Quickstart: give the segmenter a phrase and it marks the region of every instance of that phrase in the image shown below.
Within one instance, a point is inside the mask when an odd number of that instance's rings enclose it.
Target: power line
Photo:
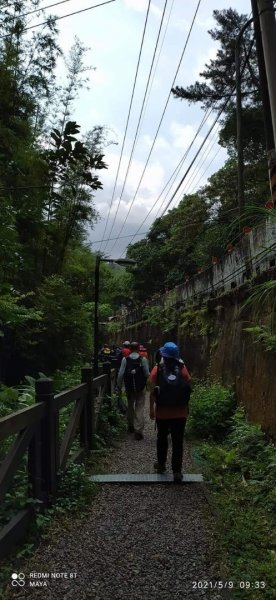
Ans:
[[[177,206],[178,203],[182,198],[184,194],[187,194],[195,178],[197,177],[198,173],[198,168],[200,164],[202,166],[208,157],[213,147],[217,142],[218,140],[217,131],[216,131],[214,136],[209,141],[202,156],[195,167],[195,169],[193,173],[191,173],[179,197],[173,207]]]
[[[205,143],[213,129],[224,109],[225,109],[226,104],[226,102],[220,110],[215,120],[206,135],[200,147],[190,164],[181,180],[164,210],[160,217],[161,218],[163,217],[171,203],[175,197],[185,179],[187,175],[190,171],[195,161],[203,147]],[[227,102],[229,101],[228,99]]]
[[[174,85],[181,65],[182,60],[184,56],[187,46],[193,27],[201,1],[199,0],[195,11],[193,19],[191,24],[181,56],[174,78],[172,83],[170,89],[160,121],[157,130],[145,165],[136,190],[132,201],[129,208],[128,212],[121,228],[119,232],[118,237],[119,237],[124,227],[127,220],[132,207],[135,200],[145,172],[150,158],[158,135],[165,113],[171,96],[171,89]],[[111,251],[112,251],[116,243],[116,242],[112,245]]]
[[[216,158],[222,149],[221,145],[215,154],[211,159],[206,168],[202,174],[200,174],[200,177],[196,182],[194,186],[192,191],[190,191],[190,188],[195,178],[198,173],[194,174],[194,175],[188,186],[188,189],[184,189],[184,193],[186,194],[190,193],[194,193],[197,188],[200,179],[202,179]],[[217,141],[218,140],[215,140],[209,150],[205,158],[205,160],[207,159],[213,147]]]
[[[225,109],[232,95],[235,85],[229,93],[228,97],[219,112],[214,122],[210,128],[203,141],[198,151],[194,157],[188,168],[185,173],[177,187],[173,195],[167,205],[160,218],[162,218],[173,200],[194,163],[201,150],[209,136],[222,113]],[[253,37],[250,48],[245,59],[245,61],[241,71],[241,76],[242,76],[250,56],[253,47],[254,39]]]
[[[149,0],[147,10],[145,21],[139,53],[138,59],[135,76],[132,90],[131,99],[127,119],[126,125],[124,133],[123,142],[120,155],[116,176],[112,194],[108,215],[105,226],[103,237],[105,236],[107,225],[109,218],[114,197],[122,158],[126,137],[129,121],[132,106],[138,73],[140,62],[146,29],[148,18],[151,0]]]
[[[156,53],[160,35],[164,19],[166,9],[168,0],[165,0],[165,2],[161,20],[158,33],[154,51],[146,86],[139,117],[138,123],[136,129],[135,135],[127,168],[122,189],[116,211],[113,221],[109,236],[111,236],[113,229],[114,225],[118,212],[125,187],[129,171],[131,166],[132,160],[133,155],[136,144],[139,129],[146,98],[150,80]]]
[[[111,239],[112,238],[106,238],[110,241],[117,239],[125,239],[133,236],[134,237],[142,235],[148,235],[149,231],[150,230],[147,231],[134,234],[130,234],[122,236],[119,238],[115,237]],[[194,221],[186,224],[186,226],[190,226],[198,224],[203,224],[203,220],[197,220],[199,221]],[[102,240],[98,240],[90,242],[92,246],[93,245],[107,240],[100,239]],[[231,212],[235,210],[239,210],[237,208],[234,208],[224,211],[223,215],[229,212]],[[210,225],[214,223],[215,223],[215,221],[211,221],[206,223],[208,224],[206,225]],[[194,214],[200,213],[202,211],[195,211]]]
[[[108,239],[103,239],[91,242],[92,245],[98,243],[102,243],[102,242],[111,240],[110,238],[106,238]],[[127,235],[122,236],[118,239],[123,239],[127,238],[132,237],[133,234],[129,234]],[[148,232],[142,232],[134,234],[134,238],[135,237],[139,235],[147,235]],[[112,237],[112,241],[116,239],[118,238],[113,238]]]
[[[213,109],[212,108],[206,110],[201,122],[194,137],[190,143],[188,148],[184,155],[178,164],[173,174],[174,175],[170,186],[166,193],[156,214],[156,219],[159,212],[162,208],[166,199],[168,196],[179,173],[181,169],[184,164],[189,152],[193,145],[199,133],[204,125],[211,114]],[[165,188],[164,188],[160,195],[162,195],[163,192]],[[169,181],[172,179],[172,177],[171,177]],[[151,210],[149,213],[150,214]]]
[[[174,3],[175,0],[172,0],[172,2],[165,28],[162,40],[160,46],[157,59],[154,68],[148,93],[144,109],[144,111],[140,125],[140,130],[141,128],[143,123],[146,110],[151,92],[152,87],[156,72],[160,57],[163,46],[167,31],[170,20],[173,7]]]
[[[161,204],[161,208],[175,180],[175,179],[179,172],[196,138],[207,119],[210,115],[213,109],[205,110],[205,113],[194,137],[188,148],[185,152],[183,156],[174,170],[171,176],[160,193],[152,207],[142,222],[137,231],[136,235],[140,230],[143,226],[154,209],[162,195],[165,190],[173,178],[172,183],[166,195]],[[156,214],[155,219],[158,218]],[[158,213],[159,211],[161,209],[158,209]],[[135,236],[133,236],[133,240],[134,238]],[[132,243],[132,239],[130,243]]]
[[[84,9],[80,10],[70,13],[57,17],[49,17],[46,21],[30,26],[23,28],[20,32],[20,34],[26,31],[49,23],[49,19],[53,18],[51,19],[54,21],[60,20],[74,15],[77,14],[85,12],[93,9],[116,1],[117,0],[106,0],[106,1],[99,4],[88,7]],[[0,39],[4,39],[9,37],[13,34],[10,33],[3,36],[0,36]]]
[[[26,13],[20,14],[16,17],[18,18],[22,18],[30,15],[36,13],[40,12],[49,8],[51,8],[61,4],[68,2],[72,0],[60,0],[60,1],[46,6],[38,7],[37,9],[30,11]],[[5,10],[7,8],[16,6],[16,3],[5,6]]]
[[[190,170],[194,163],[206,140],[211,132],[219,117],[222,112],[231,98],[232,95],[235,89],[235,85],[228,95],[226,101],[223,106],[222,109],[218,115],[217,119],[214,122],[197,153],[181,181],[174,194],[167,206],[165,210],[162,214],[160,218],[162,218],[168,207],[172,201],[183,182],[186,176]],[[249,50],[245,59],[245,61],[241,71],[241,75],[243,74],[251,53],[254,41],[254,39],[253,39]],[[122,230],[122,228],[121,227],[120,234]],[[115,245],[113,245],[112,250],[114,246]],[[124,254],[123,252],[121,256]],[[136,192],[137,194],[137,189]],[[143,222],[144,223],[145,219]]]

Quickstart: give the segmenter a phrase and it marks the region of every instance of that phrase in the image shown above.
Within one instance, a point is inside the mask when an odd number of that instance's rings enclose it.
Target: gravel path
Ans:
[[[157,484],[159,485],[104,484],[96,497],[86,520],[81,526],[73,523],[62,539],[47,545],[41,544],[25,569],[26,577],[32,572],[76,573],[76,579],[46,579],[47,587],[15,589],[9,597],[23,598],[91,600],[191,600],[202,598],[216,600],[221,598],[218,592],[193,587],[193,582],[204,581],[213,582],[220,579],[218,570],[212,558],[214,524],[201,484],[188,484],[181,486]],[[156,434],[153,423],[147,419],[144,440],[137,442],[129,433],[120,448],[112,454],[110,472],[142,473],[153,472]],[[186,472],[194,471],[186,444],[184,468]]]

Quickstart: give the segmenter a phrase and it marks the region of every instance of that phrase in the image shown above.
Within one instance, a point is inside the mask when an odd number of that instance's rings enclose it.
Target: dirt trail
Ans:
[[[189,484],[178,486],[173,484],[141,485],[103,484],[91,507],[86,521],[81,525],[74,522],[63,538],[48,544],[43,543],[30,560],[26,571],[26,584],[24,589],[14,589],[9,598],[23,598],[91,600],[178,600],[203,598],[217,600],[222,598],[217,591],[198,587],[198,582],[214,582],[220,579],[218,569],[212,558],[214,541],[214,523],[201,484]],[[109,472],[134,473],[149,473],[154,471],[156,433],[153,422],[146,418],[145,439],[137,442],[129,433],[119,449],[113,451]],[[46,573],[76,573],[76,578],[46,579],[47,587],[29,588],[29,572]],[[187,473],[193,471],[187,443],[185,448],[184,469]]]

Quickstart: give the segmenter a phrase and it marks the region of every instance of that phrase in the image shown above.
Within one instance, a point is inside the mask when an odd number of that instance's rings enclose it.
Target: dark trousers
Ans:
[[[171,433],[172,445],[172,469],[173,473],[181,473],[183,453],[183,442],[186,418],[176,418],[174,419],[156,419],[157,429],[157,459],[159,464],[163,465],[166,463],[168,447],[168,434]]]

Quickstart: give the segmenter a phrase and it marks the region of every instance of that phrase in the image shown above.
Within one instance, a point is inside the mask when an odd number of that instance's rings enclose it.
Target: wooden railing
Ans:
[[[59,477],[62,477],[68,463],[80,461],[90,454],[95,445],[95,436],[99,411],[104,397],[113,393],[115,385],[116,370],[112,369],[110,364],[104,364],[102,374],[93,379],[92,368],[88,367],[81,370],[81,384],[69,390],[54,395],[53,388],[53,380],[45,378],[37,380],[35,386],[36,390],[35,405],[19,411],[0,419],[0,442],[16,434],[16,438],[12,443],[0,467],[0,502],[3,502],[24,455],[27,455],[27,471],[33,503],[29,504],[12,518],[0,531],[0,557],[7,556],[14,547],[18,543],[24,538],[26,531],[34,515],[34,507],[38,500],[41,509],[49,507],[55,503],[57,495]],[[72,404],[72,412],[61,440],[60,434],[60,410]],[[79,447],[72,455],[72,445],[77,439]]]

